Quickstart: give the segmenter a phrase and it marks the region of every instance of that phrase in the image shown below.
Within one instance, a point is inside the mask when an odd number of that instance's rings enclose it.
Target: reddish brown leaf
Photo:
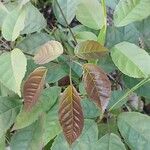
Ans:
[[[31,109],[36,103],[37,102],[43,88],[44,83],[46,75],[47,69],[44,67],[40,67],[36,69],[35,69],[29,76],[24,85],[23,89],[24,105],[24,109],[28,111],[31,110]]]
[[[87,40],[87,41],[82,42],[78,44],[75,48],[75,52],[76,56],[80,57],[79,58],[87,60],[98,59],[106,54],[107,54],[108,50],[107,48],[106,48],[102,45],[96,41],[91,40]]]
[[[81,99],[78,93],[75,88],[71,85],[69,85],[62,95],[61,97],[61,101],[59,111],[59,120],[63,130],[64,135],[66,139],[70,145],[79,137],[81,133],[83,128],[84,120],[82,109],[80,102]]]
[[[108,104],[110,96],[111,96],[111,84],[106,74],[102,69],[97,66],[93,64],[85,64],[83,68],[84,68],[84,72],[83,79],[86,91],[90,99],[93,100],[102,111],[103,112],[104,112]]]
[[[48,41],[48,42],[41,46],[35,55],[33,59],[34,59],[35,63],[40,64],[44,64],[49,62],[55,59],[60,56],[63,52],[63,48],[60,42],[52,40],[53,41]]]

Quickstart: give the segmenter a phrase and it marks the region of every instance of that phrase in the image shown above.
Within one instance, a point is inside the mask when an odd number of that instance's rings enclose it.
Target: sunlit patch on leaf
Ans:
[[[60,42],[56,41],[51,40],[53,41],[48,41],[48,42],[41,46],[37,52],[34,57],[34,60],[36,64],[44,64],[49,62],[55,59],[60,56],[63,52],[63,48]]]

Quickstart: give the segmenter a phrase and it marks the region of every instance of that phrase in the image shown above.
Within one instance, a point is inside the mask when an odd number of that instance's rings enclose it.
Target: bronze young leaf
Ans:
[[[43,88],[46,75],[47,71],[48,70],[44,67],[40,67],[36,69],[35,69],[29,76],[24,85],[23,89],[24,105],[24,109],[28,111],[31,110],[31,109],[36,103],[37,102]]]
[[[104,112],[108,104],[110,96],[111,96],[111,84],[106,74],[102,69],[97,66],[93,64],[85,64],[83,68],[84,70],[83,79],[86,91],[90,99],[93,100],[102,111],[103,112]]]
[[[40,64],[44,64],[49,62],[55,59],[60,56],[63,52],[63,48],[60,42],[52,40],[53,41],[48,41],[48,42],[41,46],[37,53],[35,54],[34,59],[35,63]]]
[[[62,127],[63,131],[64,134],[66,139],[70,145],[79,137],[81,133],[83,128],[84,120],[82,109],[80,102],[81,99],[78,93],[73,85],[69,85],[62,95],[61,97],[61,101],[59,111],[59,120]]]
[[[77,45],[75,49],[75,52],[76,56],[77,56],[82,59],[89,60],[94,59],[98,59],[102,56],[106,54],[108,52],[107,48],[106,48],[96,41],[91,40],[87,40],[87,41],[82,42]]]

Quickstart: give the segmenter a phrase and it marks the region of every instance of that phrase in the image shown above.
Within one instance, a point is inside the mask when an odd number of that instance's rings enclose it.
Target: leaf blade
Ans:
[[[79,137],[81,133],[83,128],[83,124],[84,120],[83,119],[83,115],[82,108],[80,102],[81,99],[75,88],[74,89],[73,85],[69,85],[61,97],[61,101],[59,111],[59,120],[62,127],[63,131],[64,134],[66,139],[70,145]]]
[[[88,95],[91,100],[93,100],[102,111],[103,112],[104,112],[108,104],[111,94],[111,84],[106,74],[102,69],[95,65],[91,64],[85,64],[83,68],[84,70],[83,79],[85,88]]]
[[[14,122],[21,106],[21,102],[17,99],[16,98],[0,97],[0,139],[11,126]]]
[[[114,21],[116,26],[121,27],[119,26],[124,26],[132,22],[141,20],[148,17],[150,14],[150,1],[148,0],[122,0],[124,1],[120,1],[116,7],[114,14]]]
[[[82,0],[79,4],[77,8],[76,15],[77,20],[83,24],[84,25],[90,28],[97,30],[102,28],[104,24],[103,19],[102,7],[98,0]]]
[[[131,77],[138,78],[145,78],[149,76],[150,74],[150,70],[148,69],[147,69],[150,63],[150,57],[146,51],[131,43],[127,42],[123,42],[114,46],[111,51],[111,55],[112,59],[115,64],[119,69],[122,72],[127,75]]]
[[[146,115],[136,112],[124,112],[118,116],[118,127],[121,134],[125,140],[125,141],[131,149],[135,150],[139,150],[144,149],[142,150],[147,150],[149,149],[150,139],[149,137],[150,133],[149,125],[150,123],[150,117]]]
[[[29,75],[29,76],[24,85],[23,90],[24,104],[24,108],[26,111],[30,111],[31,109],[36,103],[37,102],[43,88],[46,75],[47,71],[48,70],[44,67],[40,67],[36,69]]]
[[[12,53],[5,53],[0,56],[0,67],[1,65],[0,74],[0,82],[3,84],[9,89],[16,93],[20,96],[21,96],[20,88],[22,80],[24,76],[26,71],[27,61],[25,56],[21,51],[21,50],[15,48],[15,49],[10,52]]]
[[[106,48],[99,43],[95,41],[89,40],[82,42],[78,44],[75,48],[75,53],[79,58],[88,60],[91,59],[99,59],[99,58],[107,53],[107,48]]]
[[[48,42],[41,46],[41,48],[39,48],[38,52],[35,54],[34,59],[35,63],[40,64],[44,64],[49,62],[55,59],[60,56],[63,52],[63,48],[61,44],[61,43],[51,40],[53,41],[48,41]]]
[[[2,34],[5,39],[9,41],[15,41],[19,35],[22,30],[23,30],[24,26],[25,19],[26,13],[24,9],[21,9],[21,10],[17,8],[18,9],[15,9],[7,15],[2,25]]]

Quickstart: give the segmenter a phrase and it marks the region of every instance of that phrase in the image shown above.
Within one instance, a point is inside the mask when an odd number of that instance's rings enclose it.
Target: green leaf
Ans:
[[[31,0],[17,0],[17,2],[20,7],[21,9],[22,7],[23,6]]]
[[[21,101],[20,103],[19,99],[15,98],[1,97],[0,98],[0,139],[11,126],[14,122],[16,118],[16,117],[19,112],[21,105]]]
[[[99,43],[95,41],[91,40],[87,40],[87,41],[82,42],[78,44],[75,48],[75,51],[74,51],[76,55],[77,56],[82,59],[90,60],[93,59],[99,59],[108,52],[107,48],[106,48]]]
[[[112,111],[113,110],[121,108],[121,106],[127,102],[127,98],[126,98],[122,101],[121,102],[117,103],[120,98],[127,92],[123,91],[117,90],[118,91],[113,91],[111,97],[111,98],[108,105],[108,109],[112,109],[110,108],[113,107]],[[116,106],[114,107],[113,108],[114,105]],[[116,104],[118,105],[115,105],[115,104],[118,103]]]
[[[149,129],[150,121],[150,117],[146,115],[135,112],[125,112],[127,113],[123,113],[118,116],[118,124],[119,130],[121,134],[125,140],[125,141],[132,150],[149,150],[150,144],[150,127]]]
[[[31,54],[35,54],[35,53],[38,49],[38,48],[50,40],[52,40],[52,37],[45,33],[40,32],[42,33],[37,33],[30,35],[29,35],[21,41],[18,43],[16,47],[22,50],[24,51],[22,52],[26,52]]]
[[[116,67],[113,62],[110,56],[111,55],[107,55],[105,56],[100,59],[99,58],[98,65],[99,66],[106,72],[109,73],[113,72],[116,68]]]
[[[75,13],[77,8],[78,2],[78,0],[73,1],[71,0],[57,0],[57,1],[56,3],[56,0],[54,0],[53,3],[53,10],[58,22],[63,25],[66,26],[68,25],[66,23],[65,20],[66,19],[66,20],[69,25],[75,16]],[[59,8],[60,5],[60,7],[61,9],[64,15],[64,16],[63,18],[63,16]],[[58,7],[57,3],[58,2],[59,6]],[[66,18],[64,19],[64,17]]]
[[[38,9],[31,4],[32,3],[28,3],[24,6],[26,7],[24,8],[26,12],[25,25],[24,29],[23,30],[22,32],[21,30],[21,34],[27,34],[31,33],[38,32],[44,28],[45,28],[47,24],[45,19]]]
[[[88,40],[98,41],[97,40],[97,36],[92,32],[86,31],[83,31],[75,33],[75,36],[78,43]]]
[[[114,9],[118,3],[120,1],[118,0],[112,0],[114,1],[110,0],[106,0],[106,5],[112,9]]]
[[[51,62],[42,66],[46,67],[48,70],[46,80],[48,83],[54,83],[56,82],[62,78],[68,75],[69,73],[69,71],[67,71],[64,69],[65,65],[61,63],[57,64],[59,63],[55,63]],[[35,64],[33,60],[29,59],[28,58],[27,67],[27,71],[26,76],[27,76],[37,67],[39,66]]]
[[[140,96],[145,96],[143,97],[149,98],[150,96],[150,91],[149,93],[150,89],[150,82],[147,83],[143,85],[143,86],[138,88],[135,92]],[[136,79],[125,76],[123,79],[126,86],[131,89],[133,87],[141,81],[140,79]]]
[[[98,0],[81,0],[81,1],[78,6],[77,9],[76,14],[77,20],[83,24],[84,25],[90,28],[97,30],[102,28],[104,24],[103,20],[103,16],[102,7]]]
[[[148,68],[150,64],[150,57],[148,53],[146,51],[131,43],[126,42],[122,42],[114,46],[111,51],[111,56],[113,61],[120,71],[127,75],[131,77],[138,78],[147,78],[150,74],[150,70],[146,68]]]
[[[2,25],[4,20],[7,15],[8,11],[4,4],[1,2],[0,3],[0,29]]]
[[[148,0],[121,0],[116,7],[114,14],[114,21],[115,25],[119,27],[120,26],[124,26],[135,21],[138,21],[148,17],[150,14],[150,1]]]
[[[2,136],[0,139],[0,150],[5,150],[5,136]]]
[[[9,13],[8,14],[5,19],[2,26],[2,36],[8,41],[14,41],[16,40],[20,33],[23,29],[25,24],[24,25],[26,13],[25,9],[19,9],[17,8],[15,9]]]
[[[134,43],[137,45],[138,45],[139,41],[140,34],[139,32],[134,25],[135,24],[129,24],[129,25],[122,27],[118,28],[114,26],[108,26],[107,31],[106,41],[106,45],[108,48],[112,48],[115,45],[119,43],[124,41]]]
[[[99,141],[94,144],[93,149],[94,150],[126,150],[126,149],[119,136],[116,135],[112,133],[111,134],[107,134],[100,139]]]
[[[4,53],[1,55],[0,56],[0,82],[6,86],[9,89],[13,91],[19,95],[20,97],[21,95],[20,88],[22,80],[25,74],[26,70],[26,66],[27,62],[26,58],[22,52],[18,49],[14,49],[9,53]]]
[[[10,144],[11,150],[41,150],[43,145],[43,140],[41,139],[43,139],[42,135],[43,131],[43,118],[42,118],[31,125],[23,129],[17,131],[13,136],[11,140],[11,143]]]
[[[83,110],[84,118],[89,119],[95,118],[99,116],[100,116],[101,112],[100,111],[96,105],[95,103],[94,103],[90,100],[86,98],[87,99],[83,99],[81,102],[81,103]]]
[[[111,116],[111,118],[109,118],[109,125],[107,121],[105,122],[101,122],[98,124],[99,136],[100,138],[107,134],[108,134],[108,130],[112,132],[110,133],[113,133],[119,135],[120,135],[118,131],[117,122],[116,116],[115,115]],[[97,143],[99,143],[98,141]]]
[[[73,82],[74,80],[77,84],[79,81],[79,79],[82,75],[83,69],[82,71],[82,66],[77,63],[73,62],[70,62],[70,58],[66,55],[62,55],[58,58],[59,62],[64,66],[62,66],[64,71],[68,74],[66,75],[69,75],[70,70],[70,66],[71,68]]]
[[[58,87],[53,87],[43,90],[43,92],[40,98],[39,97],[39,102],[34,106],[30,112],[25,111],[22,109],[17,117],[15,124],[13,128],[14,129],[20,129],[26,127],[32,123],[36,120],[37,120],[39,115],[43,112],[47,111],[54,105],[57,100],[58,97],[60,93],[60,88]]]
[[[83,131],[80,137],[76,142],[72,144],[72,150],[92,150],[92,144],[96,141],[98,140],[98,131],[97,126],[95,122],[91,120],[85,120],[85,123]],[[63,150],[69,150],[69,145],[66,141],[63,135],[64,134],[61,134],[57,136],[55,140],[51,149],[54,150],[58,150],[62,149]]]
[[[35,33],[31,35],[29,35],[20,42],[18,43],[16,47],[21,49],[22,50],[24,51],[22,52],[26,52],[30,54],[34,54],[38,48],[50,40],[52,40],[52,37],[45,33]]]
[[[57,113],[58,109],[58,105],[57,104],[47,113],[45,119],[46,117],[44,126],[43,139],[44,146],[45,145],[51,140],[59,134],[60,134],[60,133],[62,130],[59,123],[58,118],[58,111]]]
[[[141,38],[144,43],[144,45],[146,48],[146,50],[147,48],[150,53],[150,32],[149,28],[150,20],[150,15],[149,17],[143,20],[144,21],[137,22],[136,21],[135,26],[140,33],[141,34]]]

